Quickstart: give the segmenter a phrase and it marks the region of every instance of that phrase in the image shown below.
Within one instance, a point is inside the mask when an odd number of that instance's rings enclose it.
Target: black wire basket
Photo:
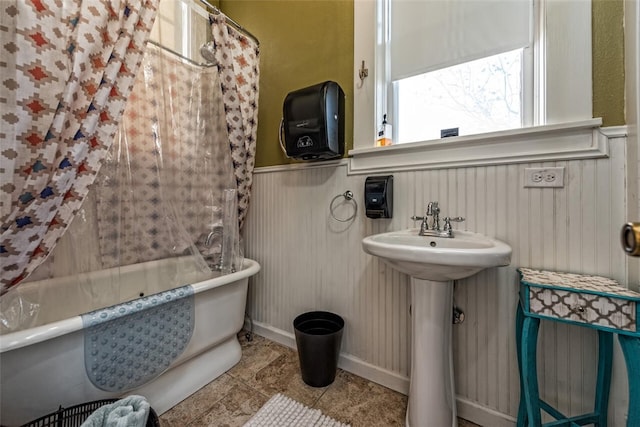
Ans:
[[[116,402],[119,399],[104,399],[77,405],[67,408],[60,407],[57,411],[39,418],[20,427],[80,427],[83,422],[95,411],[102,406]],[[146,427],[159,427],[160,423],[157,414],[151,407],[150,409]]]

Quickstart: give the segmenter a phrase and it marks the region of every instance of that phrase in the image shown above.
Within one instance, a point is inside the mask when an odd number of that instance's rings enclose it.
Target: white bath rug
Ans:
[[[344,424],[322,414],[320,410],[310,408],[296,401],[281,394],[275,394],[243,427],[349,427],[349,424]]]

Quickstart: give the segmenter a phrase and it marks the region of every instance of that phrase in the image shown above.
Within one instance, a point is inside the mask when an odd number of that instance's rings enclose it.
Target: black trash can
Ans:
[[[293,322],[302,378],[305,383],[314,387],[325,387],[334,381],[337,369],[337,364],[340,350],[344,321],[341,317],[333,313],[322,311],[314,311],[301,314],[295,318]]]

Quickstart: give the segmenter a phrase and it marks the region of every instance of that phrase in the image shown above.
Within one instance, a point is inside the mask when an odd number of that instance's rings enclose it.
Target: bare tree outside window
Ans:
[[[396,120],[398,128],[398,143],[440,139],[440,129],[459,128],[459,135],[468,135],[522,127],[522,49],[509,52],[400,80],[395,83],[398,102],[398,112]]]

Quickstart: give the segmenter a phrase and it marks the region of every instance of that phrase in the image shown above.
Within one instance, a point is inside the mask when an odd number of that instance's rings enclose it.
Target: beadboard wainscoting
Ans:
[[[490,269],[455,284],[455,302],[466,314],[464,323],[454,326],[455,383],[460,416],[487,426],[512,426],[515,418],[520,394],[514,335],[515,311],[518,298],[517,266],[602,275],[627,283],[629,263],[620,246],[619,233],[626,216],[627,198],[625,181],[627,150],[625,136],[608,136],[608,158],[394,172],[394,218],[376,221],[365,217],[363,202],[364,175],[348,175],[347,160],[332,163],[257,169],[254,178],[252,204],[244,232],[246,255],[260,262],[263,270],[251,280],[248,309],[259,333],[294,347],[292,322],[295,316],[309,310],[326,310],[340,314],[345,320],[341,367],[405,393],[408,389],[410,332],[408,278],[362,251],[361,239],[371,234],[417,226],[409,217],[423,214],[429,201],[440,201],[441,216],[463,216],[467,220],[456,227],[482,233],[509,243],[514,250],[510,267]],[[568,415],[590,411],[594,397],[597,334],[585,328],[542,322],[539,347],[540,390],[544,399]],[[627,402],[626,369],[616,341],[610,417],[611,426],[623,426]],[[565,167],[564,188],[523,188],[524,167]],[[348,190],[353,191],[359,208],[354,221],[343,223],[332,218],[329,207],[332,199]],[[339,197],[335,202],[335,214],[339,219],[351,216],[353,205]]]

